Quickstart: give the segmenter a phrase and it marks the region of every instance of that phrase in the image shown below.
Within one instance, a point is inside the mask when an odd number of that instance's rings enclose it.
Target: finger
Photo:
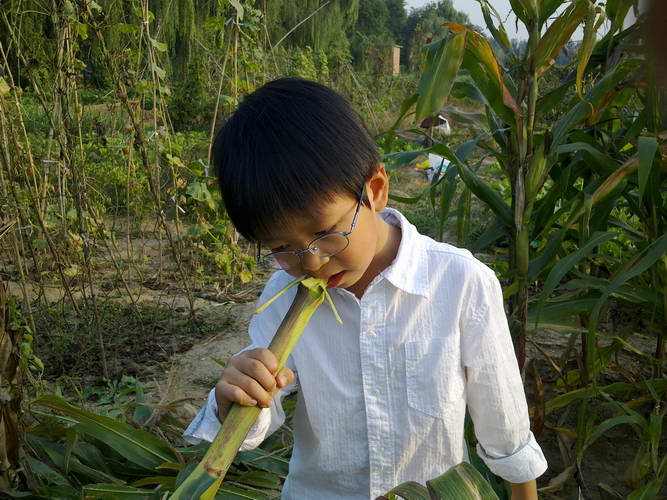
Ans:
[[[233,386],[240,388],[247,396],[256,401],[259,406],[264,407],[269,407],[272,398],[269,392],[263,388],[257,380],[238,371],[235,371],[226,375],[225,382]]]
[[[236,368],[239,372],[251,378],[259,383],[266,391],[271,392],[276,387],[276,380],[274,376],[263,363],[263,362],[255,358],[249,357],[245,357],[238,361]]]
[[[275,355],[269,350],[265,348],[258,348],[247,352],[247,356],[255,359],[261,362],[267,369],[271,374],[275,374],[278,368],[278,361]]]
[[[286,367],[281,369],[276,377],[276,383],[279,388],[283,388],[293,383],[295,379],[295,376],[292,370]]]
[[[216,398],[219,408],[229,406],[229,403],[236,403],[245,406],[253,406],[257,405],[257,400],[252,397],[241,387],[237,385],[231,384],[225,381],[220,381],[216,386]]]

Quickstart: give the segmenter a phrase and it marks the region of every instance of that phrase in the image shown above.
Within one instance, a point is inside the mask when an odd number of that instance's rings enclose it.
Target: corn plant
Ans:
[[[538,2],[523,0],[513,2],[514,11],[529,33],[527,48],[523,54],[515,53],[508,41],[504,26],[489,1],[478,0],[494,43],[480,33],[459,24],[446,23],[451,35],[425,47],[426,62],[417,92],[403,103],[396,128],[410,112],[417,123],[441,110],[450,95],[475,101],[485,112],[480,116],[469,114],[464,118],[476,137],[456,148],[444,143],[437,143],[428,149],[450,159],[451,169],[430,187],[440,198],[440,218],[447,216],[458,179],[494,213],[495,219],[471,246],[477,251],[505,237],[510,243],[510,284],[504,293],[509,297],[511,329],[520,366],[525,361],[525,337],[529,322],[529,285],[545,274],[563,252],[563,242],[575,236],[589,253],[611,235],[577,233],[577,228],[609,213],[609,199],[617,194],[639,167],[638,153],[631,159],[627,153],[611,152],[585,131],[610,118],[612,112],[628,100],[628,95],[641,86],[640,58],[635,55],[617,56],[615,51],[621,44],[637,39],[639,31],[637,25],[622,31],[622,23],[633,2],[608,2],[605,9],[588,0]],[[540,93],[541,82],[553,71],[554,60],[580,25],[585,35],[580,47],[575,76],[547,92]],[[490,156],[500,166],[511,193],[508,201],[482,179],[471,159],[478,158],[477,165]],[[596,45],[596,33],[605,16],[613,21],[611,29]],[[559,105],[564,105],[565,112],[549,123],[543,121]],[[624,139],[634,149],[640,128],[636,127]],[[595,365],[595,351],[585,355],[588,369]],[[425,151],[403,154],[398,160],[407,160]],[[594,349],[594,335],[584,341],[589,350]],[[502,66],[496,52],[502,54],[510,69]],[[466,214],[464,192],[459,213]],[[553,15],[559,7],[566,7],[559,15]],[[577,182],[582,179],[585,183],[583,190]]]

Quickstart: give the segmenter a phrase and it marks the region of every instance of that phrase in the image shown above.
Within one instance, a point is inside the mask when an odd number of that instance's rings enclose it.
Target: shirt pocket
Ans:
[[[414,409],[436,418],[444,418],[446,406],[460,400],[463,396],[464,390],[464,382],[460,359],[459,346],[455,339],[439,339],[410,341],[405,343],[405,361],[407,396],[408,405]]]

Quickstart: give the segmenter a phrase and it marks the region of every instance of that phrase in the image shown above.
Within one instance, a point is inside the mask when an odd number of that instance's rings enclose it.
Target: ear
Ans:
[[[375,212],[380,212],[387,206],[389,191],[389,179],[383,163],[379,163],[373,174],[366,183],[366,193],[370,203],[370,208]]]

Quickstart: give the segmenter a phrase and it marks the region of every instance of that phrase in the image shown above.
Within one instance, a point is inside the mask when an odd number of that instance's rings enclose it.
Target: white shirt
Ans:
[[[293,419],[294,448],[281,498],[329,500],[375,498],[408,479],[424,483],[468,458],[464,434],[464,419],[467,407],[475,425],[479,455],[494,473],[515,484],[539,477],[548,465],[530,430],[526,399],[505,315],[500,285],[493,271],[466,251],[421,235],[396,209],[385,209],[381,215],[387,222],[401,227],[402,237],[395,261],[371,282],[360,300],[345,289],[329,289],[344,324],[338,324],[326,302],[316,311],[287,363],[297,376],[298,399]],[[251,348],[267,346],[296,294],[293,288],[250,322]],[[242,450],[256,447],[285,421],[281,400],[286,391],[279,391],[270,408],[264,409],[243,444]],[[219,428],[214,390],[210,393],[207,402],[185,432],[188,441],[213,440]],[[263,303],[293,279],[281,270],[271,277],[258,302]]]

